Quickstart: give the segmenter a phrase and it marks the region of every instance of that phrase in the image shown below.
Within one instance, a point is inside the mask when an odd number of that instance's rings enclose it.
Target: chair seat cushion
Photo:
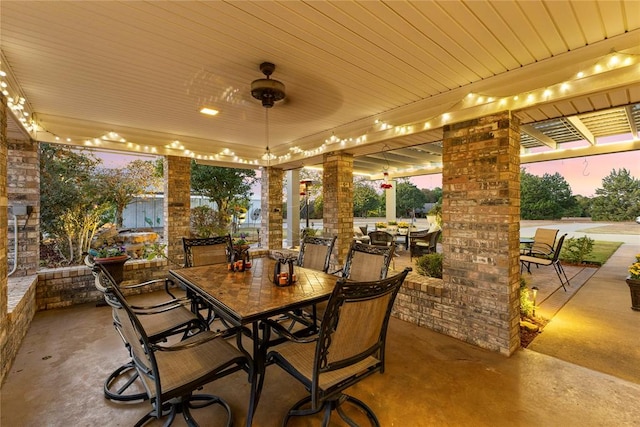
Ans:
[[[286,342],[276,348],[276,352],[286,359],[297,372],[303,376],[311,383],[311,379],[313,374],[312,370],[317,342],[299,344],[301,343]],[[319,385],[321,389],[326,390],[331,387],[344,380],[360,373],[382,362],[376,358],[370,356],[365,359],[351,366],[333,371],[322,373],[319,378]]]
[[[167,332],[176,328],[177,326],[186,324],[197,319],[195,315],[191,311],[186,308],[181,306],[161,313],[146,315],[140,315],[139,319],[148,336],[152,337]]]
[[[161,378],[162,392],[165,396],[195,381],[199,381],[203,377],[210,375],[214,377],[217,370],[229,365],[232,360],[245,358],[241,352],[222,338],[217,338],[189,348],[176,351],[154,351]],[[178,343],[175,345],[184,345],[204,338],[215,333],[209,331],[205,331]],[[155,386],[152,378],[145,375],[141,375],[151,398],[155,397]]]
[[[521,255],[520,257],[520,261],[525,263],[529,263],[541,265],[546,266],[551,265],[553,261],[551,259],[535,257],[536,256]]]

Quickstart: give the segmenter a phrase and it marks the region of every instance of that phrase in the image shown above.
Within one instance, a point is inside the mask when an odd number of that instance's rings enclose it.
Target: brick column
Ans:
[[[164,177],[164,233],[167,246],[167,256],[174,262],[180,264],[184,264],[184,252],[182,242],[182,237],[190,237],[190,177],[191,159],[186,157],[166,156],[163,163]]]
[[[326,153],[323,160],[323,212],[324,236],[337,236],[336,245],[332,259],[335,266],[342,266],[353,238],[353,155],[344,153]]]
[[[270,167],[262,169],[261,180],[261,205],[262,213],[260,239],[262,248],[273,249],[282,248],[283,242],[283,208],[282,195],[284,171],[281,169]]]
[[[7,189],[8,205],[15,207],[26,207],[28,214],[17,214],[17,233],[14,229],[11,215],[8,232],[9,242],[9,250],[12,255],[10,265],[17,263],[17,268],[11,277],[22,277],[36,274],[39,267],[39,248],[40,195],[39,144],[31,139],[8,139]],[[17,239],[17,260],[14,251],[16,237]],[[18,213],[18,209],[13,209],[13,213]]]
[[[443,146],[443,220],[444,286],[452,307],[456,307],[442,319],[442,332],[484,348],[509,355],[519,347],[519,235],[520,203],[519,120],[506,111],[494,115],[445,126]]]
[[[0,241],[4,243],[0,245],[0,346],[4,349],[7,339],[7,331],[8,317],[7,313],[8,301],[8,284],[7,276],[8,272],[7,249],[5,242],[7,242],[7,209],[8,205],[7,192],[7,154],[8,150],[6,134],[7,130],[7,112],[6,98],[0,94]],[[4,365],[0,371],[0,379],[2,379],[4,374]],[[4,356],[4,351],[0,355]]]

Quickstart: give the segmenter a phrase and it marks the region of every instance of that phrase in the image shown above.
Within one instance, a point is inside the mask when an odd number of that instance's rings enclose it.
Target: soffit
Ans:
[[[260,158],[266,146],[265,109],[248,94],[251,81],[262,77],[257,65],[269,60],[278,67],[272,77],[286,84],[287,98],[269,111],[269,146],[280,158],[272,163],[285,169],[318,163],[324,151],[345,150],[371,165],[361,170],[372,174],[382,151],[400,149],[393,161],[399,163],[411,157],[432,164],[443,132],[438,122],[429,130],[397,133],[402,126],[427,121],[448,112],[482,115],[491,109],[465,106],[465,96],[471,92],[493,98],[522,94],[562,82],[614,51],[637,55],[640,42],[640,3],[631,1],[385,2],[83,2],[28,2],[3,0],[1,16],[3,65],[10,68],[41,128],[36,139],[55,142],[57,137],[80,145],[113,131],[130,142],[100,141],[101,148],[194,156],[202,161],[226,165],[249,160],[251,168],[266,164]],[[510,105],[527,124],[640,102],[639,78],[612,72],[597,85],[531,105]],[[196,112],[203,104],[219,107],[222,113],[212,119]],[[346,141],[344,145],[324,144],[333,136]],[[179,139],[182,150],[169,145]],[[381,131],[380,123],[394,128]],[[368,138],[354,143],[363,134]],[[223,155],[225,149],[236,156]]]

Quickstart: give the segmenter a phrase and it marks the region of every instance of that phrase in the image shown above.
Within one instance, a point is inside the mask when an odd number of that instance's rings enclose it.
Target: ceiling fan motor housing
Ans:
[[[279,81],[269,78],[275,69],[275,65],[271,63],[265,62],[260,65],[260,69],[267,78],[254,80],[251,84],[251,95],[262,102],[262,104],[265,108],[269,108],[273,107],[274,103],[285,98],[285,85]]]

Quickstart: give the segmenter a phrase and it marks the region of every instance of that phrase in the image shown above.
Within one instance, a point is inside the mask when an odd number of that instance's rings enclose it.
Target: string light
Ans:
[[[572,88],[571,82],[602,73],[638,64],[640,55],[612,52],[598,60],[590,67],[575,74],[573,78],[550,86],[522,93],[499,97],[469,92],[459,101],[450,106],[448,110],[416,123],[394,126],[382,119],[375,119],[370,130],[361,135],[341,138],[333,133],[318,146],[314,148],[291,147],[288,153],[277,157],[267,149],[266,153],[261,156],[262,161],[268,155],[267,161],[276,160],[285,161],[297,157],[311,157],[324,153],[329,146],[338,145],[342,148],[365,143],[372,134],[393,129],[396,134],[405,135],[433,128],[432,121],[444,125],[451,121],[455,112],[464,108],[495,103],[500,106],[514,108],[514,103],[525,101],[528,105],[550,99],[556,94],[567,94]],[[30,111],[34,111],[13,78],[4,56],[0,56],[0,91],[6,97],[8,106],[25,130],[36,138],[38,132],[42,131],[53,135],[56,141],[63,140],[71,144],[73,140],[68,137],[64,138],[45,129],[37,122],[37,118]],[[259,159],[249,160],[235,156],[228,148],[217,154],[194,153],[188,150],[178,140],[164,145],[165,152],[181,151],[183,155],[205,160],[224,160],[232,156],[238,163],[260,165]],[[158,148],[131,143],[114,132],[109,132],[103,136],[85,141],[85,145],[100,145],[102,140],[106,143],[122,143],[132,150],[158,153]]]

